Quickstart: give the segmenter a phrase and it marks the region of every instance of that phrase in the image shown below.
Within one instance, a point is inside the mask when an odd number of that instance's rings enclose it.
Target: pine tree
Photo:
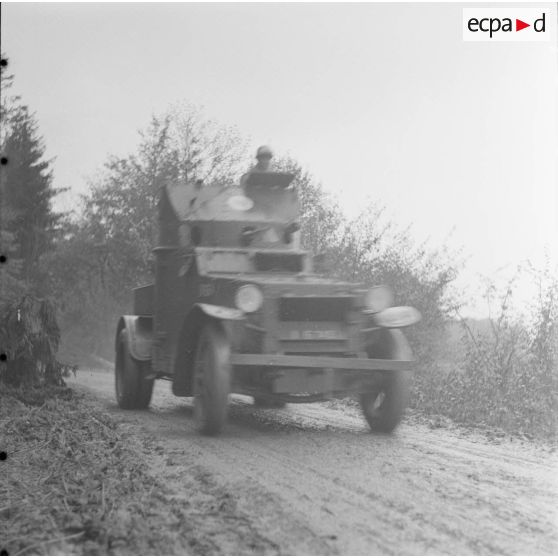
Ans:
[[[0,75],[1,103],[0,151],[5,160],[0,171],[0,252],[6,259],[0,269],[0,348],[7,356],[7,361],[0,364],[0,383],[5,382],[17,385],[38,383],[63,384],[62,376],[72,368],[57,361],[56,354],[60,338],[55,306],[45,295],[40,265],[41,256],[52,247],[57,224],[61,217],[52,211],[51,201],[57,192],[52,185],[52,174],[49,161],[44,158],[44,147],[35,118],[17,97],[9,95],[13,79],[2,66]]]
[[[9,160],[4,169],[2,202],[9,209],[10,219],[3,226],[4,233],[12,236],[14,250],[11,256],[15,259],[21,261],[21,279],[35,288],[39,288],[38,262],[42,254],[51,247],[55,229],[59,217],[52,211],[51,200],[56,193],[52,185],[52,173],[50,169],[50,161],[44,160],[44,144],[37,131],[37,125],[34,118],[25,106],[21,106],[11,116],[8,126],[9,130],[2,149],[3,155]]]
[[[0,314],[7,304],[18,299],[28,290],[21,278],[21,262],[14,257],[17,251],[17,246],[14,235],[12,232],[15,213],[8,204],[6,195],[7,165],[2,164],[0,168],[0,252],[4,259],[4,264],[0,265]],[[0,144],[2,151],[2,157],[4,158],[4,147],[9,131],[9,124],[19,104],[19,98],[9,94],[13,83],[13,75],[7,72],[7,66],[3,65],[0,69]],[[2,54],[2,59],[6,58]]]

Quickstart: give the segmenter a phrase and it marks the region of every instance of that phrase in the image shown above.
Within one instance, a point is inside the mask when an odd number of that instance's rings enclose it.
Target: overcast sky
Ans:
[[[552,255],[558,250],[557,127],[558,61],[556,43],[474,43],[462,41],[462,4],[28,4],[2,3],[2,50],[9,58],[16,90],[36,113],[50,155],[57,157],[54,166],[56,185],[84,193],[87,179],[104,163],[108,153],[126,155],[138,143],[137,130],[147,124],[151,114],[163,112],[172,102],[185,100],[204,105],[207,115],[234,126],[251,138],[253,150],[262,142],[298,158],[329,190],[338,192],[346,210],[353,213],[367,198],[381,202],[402,226],[412,224],[416,239],[430,238],[434,246],[454,230],[450,245],[463,247],[470,259],[461,284],[469,284],[478,273],[489,275],[502,266],[510,267],[529,257],[541,262],[545,247]],[[556,22],[556,4],[534,4],[552,10]]]

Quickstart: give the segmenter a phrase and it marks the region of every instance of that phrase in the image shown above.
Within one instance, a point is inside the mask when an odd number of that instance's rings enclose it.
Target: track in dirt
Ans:
[[[424,426],[406,423],[392,436],[372,435],[356,409],[336,410],[324,405],[289,405],[284,410],[262,410],[254,408],[248,398],[232,397],[229,425],[219,438],[201,437],[193,427],[191,400],[173,397],[166,382],[157,382],[151,411],[121,411],[115,404],[112,373],[100,371],[81,371],[70,384],[93,395],[105,409],[127,425],[132,435],[154,437],[165,460],[153,460],[157,474],[180,494],[180,470],[192,472],[216,493],[235,499],[235,512],[246,518],[247,530],[265,541],[267,553],[300,554],[558,554],[558,460],[554,452],[516,441],[490,442],[478,435],[465,435],[444,429],[432,430]],[[221,547],[235,553],[232,541],[223,541]],[[215,537],[219,537],[219,525],[215,525]]]

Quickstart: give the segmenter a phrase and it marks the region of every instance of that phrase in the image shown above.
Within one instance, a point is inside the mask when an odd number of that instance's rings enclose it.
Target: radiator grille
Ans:
[[[295,297],[291,298],[282,298],[279,302],[279,321],[310,322],[345,322],[350,309],[351,299],[347,298],[319,297]]]
[[[303,271],[303,260],[301,254],[291,254],[285,253],[281,254],[261,252],[255,253],[254,264],[257,271],[274,271],[278,272],[283,271],[293,272],[297,273]]]

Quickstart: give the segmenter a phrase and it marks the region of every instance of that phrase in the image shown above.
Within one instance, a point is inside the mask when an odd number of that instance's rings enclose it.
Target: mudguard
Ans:
[[[141,361],[150,361],[153,338],[153,321],[151,317],[129,315],[125,315],[120,318],[117,328],[115,343],[117,346],[120,333],[125,328],[129,348],[131,356],[136,360]]]
[[[412,307],[408,306],[397,306],[395,307],[390,307],[374,314],[372,318],[373,322],[380,327],[397,329],[416,324],[421,320],[421,315],[419,311]]]
[[[207,316],[221,320],[239,320],[244,319],[244,313],[240,310],[233,308],[220,306],[209,304],[199,303],[194,306],[194,310],[198,308]]]
[[[400,329],[378,329],[370,334],[367,344],[367,353],[369,358],[376,358],[413,361],[414,359],[413,352],[407,339]]]
[[[230,321],[242,320],[245,316],[243,312],[237,309],[202,303],[197,303],[192,309],[184,321],[179,337],[176,348],[176,352],[173,365],[173,374],[172,391],[174,395],[181,396],[189,396],[193,394],[192,378],[191,374],[196,347],[197,337],[205,320],[213,320],[219,323]]]

